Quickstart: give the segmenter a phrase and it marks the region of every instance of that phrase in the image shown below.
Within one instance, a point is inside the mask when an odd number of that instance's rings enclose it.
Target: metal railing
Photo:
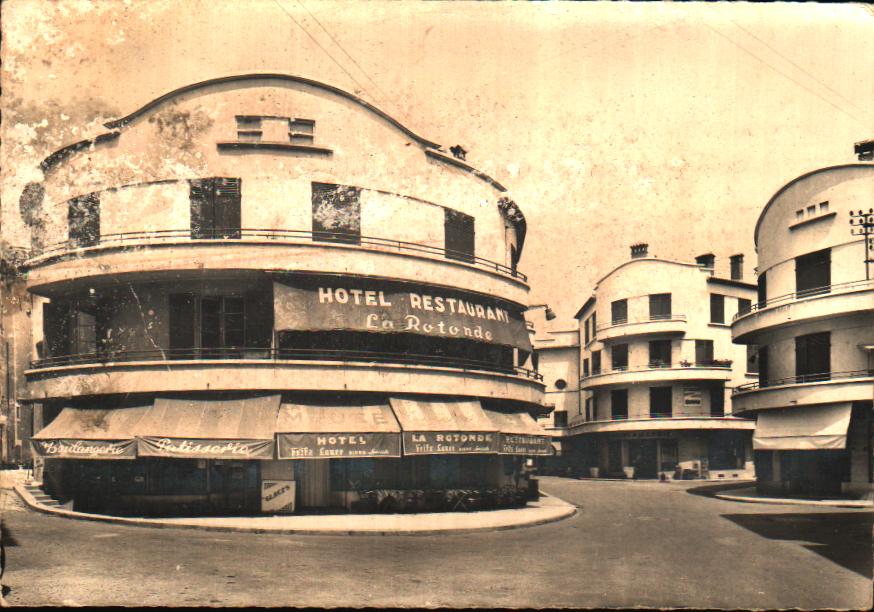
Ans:
[[[733,362],[730,360],[718,360],[714,360],[694,362],[682,361],[674,364],[661,361],[652,361],[644,365],[632,366],[619,366],[611,368],[602,368],[597,371],[593,370],[590,374],[581,376],[580,381],[597,376],[606,375],[615,373],[632,371],[637,372],[668,369],[680,369],[684,370],[705,369],[730,369]]]
[[[671,313],[669,314],[656,314],[645,317],[632,320],[625,318],[621,318],[613,319],[608,323],[603,324],[596,327],[596,331],[602,331],[625,325],[654,322],[675,321],[686,321],[686,315]]]
[[[755,302],[751,304],[750,308],[739,312],[733,316],[732,321],[736,320],[751,313],[775,306],[784,304],[788,304],[798,300],[826,295],[830,295],[847,293],[868,288],[874,288],[874,279],[870,280],[860,280],[834,284],[820,287],[812,288],[779,296],[763,301]]]
[[[37,261],[59,256],[78,254],[81,249],[95,247],[121,247],[142,244],[211,241],[273,241],[285,243],[329,243],[355,246],[375,250],[435,256],[465,263],[527,282],[528,277],[512,267],[467,253],[430,245],[356,234],[346,232],[237,228],[214,228],[208,229],[161,230],[105,234],[100,235],[93,243],[83,244],[75,240],[68,240],[49,245],[32,259]]]
[[[732,395],[764,388],[787,385],[850,379],[861,378],[874,377],[874,370],[856,370],[852,371],[830,372],[808,374],[763,381],[757,381],[740,385],[732,389]]]
[[[542,374],[522,367],[503,365],[495,362],[431,354],[394,353],[360,350],[332,349],[307,349],[303,348],[279,349],[248,347],[223,347],[219,348],[180,349],[158,349],[83,353],[42,358],[31,362],[31,369],[41,369],[74,365],[107,364],[150,361],[235,360],[269,361],[300,360],[342,361],[447,367],[469,370],[483,370],[523,377],[539,381],[543,380]]]

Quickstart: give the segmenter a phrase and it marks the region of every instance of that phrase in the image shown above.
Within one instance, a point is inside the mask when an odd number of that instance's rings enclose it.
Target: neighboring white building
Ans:
[[[278,74],[253,74],[214,79],[179,88],[106,125],[106,133],[56,151],[42,163],[44,181],[27,186],[34,251],[27,265],[27,286],[34,298],[34,359],[27,373],[27,400],[34,410],[34,446],[46,459],[45,482],[52,492],[86,509],[144,512],[273,511],[261,493],[280,481],[297,508],[369,508],[373,490],[394,491],[379,502],[388,510],[442,509],[446,498],[423,498],[423,491],[524,489],[523,456],[550,452],[548,439],[528,415],[543,411],[541,377],[527,367],[532,349],[523,316],[528,297],[527,278],[517,269],[526,230],[525,218],[499,183],[350,93],[304,78]]]
[[[737,315],[732,325],[733,341],[757,347],[760,381],[736,388],[733,398],[736,413],[758,417],[754,442],[757,478],[762,490],[804,495],[870,495],[872,478],[872,399],[874,395],[874,265],[864,262],[873,256],[862,237],[851,235],[850,212],[871,211],[874,200],[874,163],[855,163],[819,169],[798,177],[781,188],[767,203],[756,225],[755,234],[758,256],[758,299],[749,312]]]
[[[752,478],[751,433],[753,422],[732,416],[728,394],[731,389],[756,378],[747,366],[746,350],[731,343],[729,322],[738,309],[750,308],[756,287],[742,280],[742,256],[733,256],[731,279],[715,275],[713,255],[700,256],[695,264],[649,257],[646,244],[632,246],[632,258],[603,277],[576,316],[579,321],[580,410],[575,414],[569,412],[567,427],[561,433],[563,449],[576,456],[578,473],[594,467],[601,476],[648,478]]]

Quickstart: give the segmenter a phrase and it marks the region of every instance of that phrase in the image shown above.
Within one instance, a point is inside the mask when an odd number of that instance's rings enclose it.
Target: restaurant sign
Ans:
[[[277,434],[278,452],[278,459],[358,458],[375,457],[400,457],[400,434],[391,432],[382,432],[378,433],[287,433]]]
[[[135,459],[136,446],[134,440],[111,441],[101,440],[93,440],[59,439],[43,440],[33,439],[31,443],[36,454],[49,458],[76,459]]]
[[[400,332],[447,338],[462,338],[531,350],[529,335],[522,316],[483,296],[433,289],[407,291],[365,279],[349,279],[338,285],[329,281],[315,283],[303,281],[292,283],[288,281],[274,283],[274,311],[276,329],[306,331],[348,330],[389,333]]]
[[[548,456],[553,454],[553,449],[550,438],[545,436],[518,434],[510,434],[500,433],[500,454],[532,456]]]
[[[215,440],[159,437],[137,437],[137,453],[142,456],[212,459],[273,459],[273,440]]]
[[[453,431],[451,432],[403,432],[403,441],[404,455],[461,454],[472,453],[498,453],[498,434],[494,432],[467,432]]]

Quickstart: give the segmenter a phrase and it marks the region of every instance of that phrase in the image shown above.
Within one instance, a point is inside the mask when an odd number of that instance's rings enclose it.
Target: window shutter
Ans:
[[[170,294],[169,299],[169,334],[170,350],[180,350],[193,349],[195,345],[195,300],[193,294],[183,293],[179,294]]]
[[[215,230],[217,237],[239,239],[241,235],[241,178],[215,178]]]
[[[213,237],[214,223],[213,188],[213,183],[211,179],[198,179],[190,181],[190,213],[191,239],[204,239]]]

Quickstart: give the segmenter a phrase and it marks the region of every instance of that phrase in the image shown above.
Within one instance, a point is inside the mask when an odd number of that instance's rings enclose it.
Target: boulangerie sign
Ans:
[[[36,454],[48,458],[79,459],[134,459],[136,455],[136,445],[134,440],[111,441],[99,440],[84,440],[62,439],[43,440],[33,439],[31,443]]]
[[[408,290],[371,280],[350,278],[339,282],[321,282],[286,280],[274,283],[274,312],[276,329],[306,331],[346,330],[391,333],[399,332],[449,338],[464,338],[493,344],[517,347],[530,352],[531,346],[527,329],[521,315],[485,297],[466,293],[445,291],[435,288]]]

